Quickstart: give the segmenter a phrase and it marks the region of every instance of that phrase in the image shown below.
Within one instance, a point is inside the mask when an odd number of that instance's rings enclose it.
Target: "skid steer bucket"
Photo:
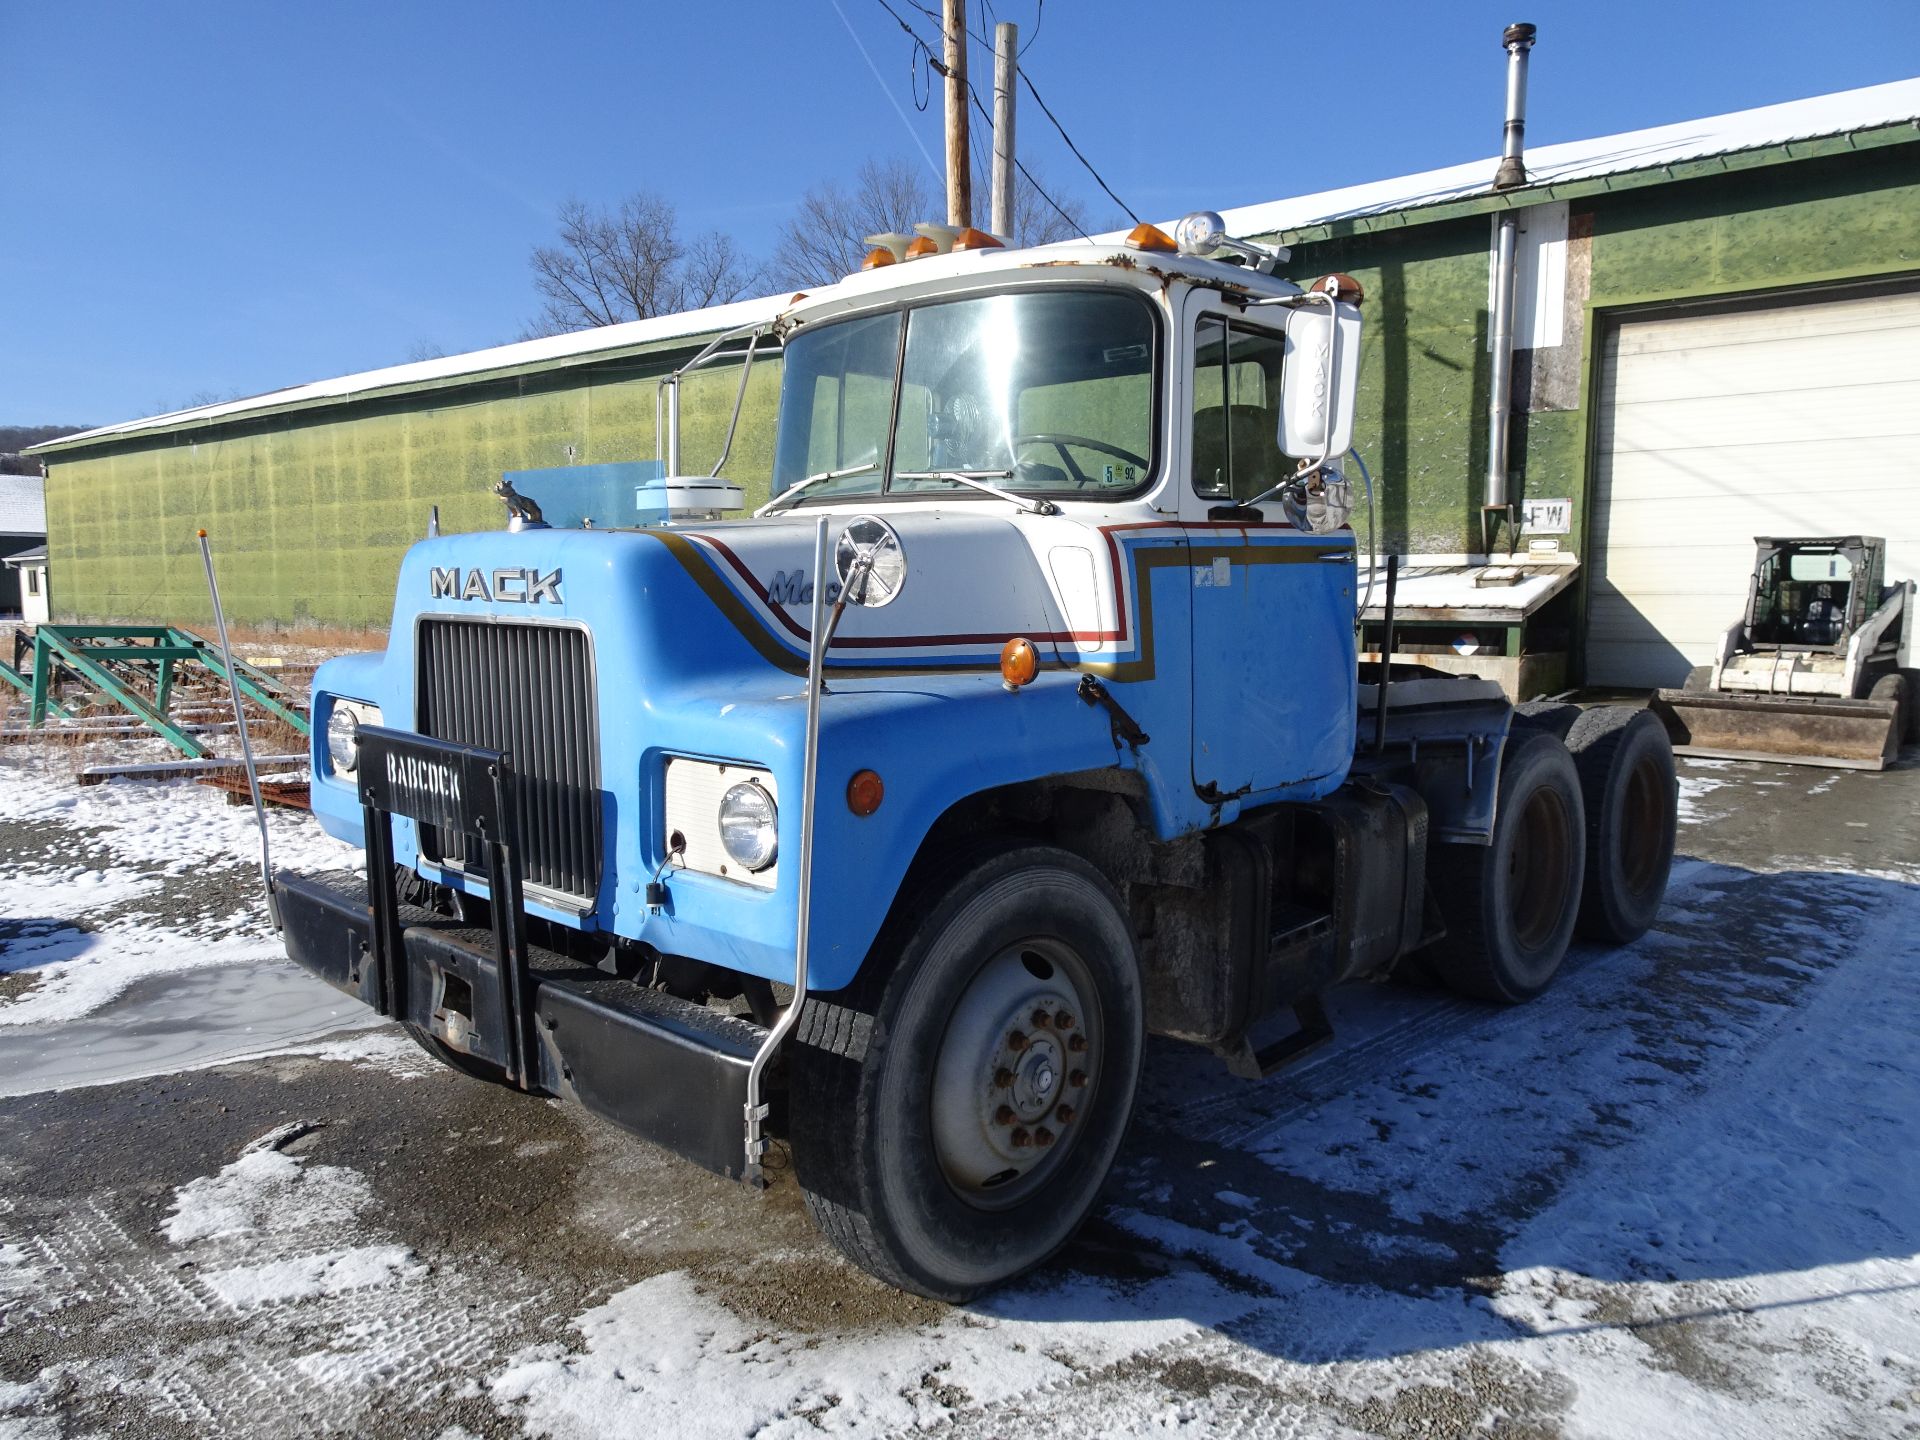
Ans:
[[[1670,689],[1657,692],[1650,706],[1667,727],[1676,754],[1872,770],[1881,770],[1894,759],[1899,746],[1901,718],[1897,701],[1753,695]]]

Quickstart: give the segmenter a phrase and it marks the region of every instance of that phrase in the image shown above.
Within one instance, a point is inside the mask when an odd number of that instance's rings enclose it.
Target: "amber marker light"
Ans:
[[[909,260],[941,253],[939,243],[931,237],[921,236],[910,242],[905,248],[905,258]]]
[[[1310,289],[1333,297],[1336,301],[1358,305],[1364,301],[1364,291],[1360,283],[1351,276],[1343,273],[1333,273],[1324,276],[1314,282]]]
[[[1157,226],[1143,222],[1135,227],[1129,234],[1125,243],[1131,248],[1177,254],[1178,247],[1175,241]]]
[[[955,238],[952,247],[955,252],[992,248],[1003,248],[1004,242],[993,234],[971,227],[964,227]]]
[[[897,263],[891,250],[884,247],[873,247],[866,255],[861,266],[862,271],[867,271]]]
[[[881,777],[872,769],[861,769],[852,776],[847,786],[847,802],[850,810],[857,816],[864,817],[872,815],[880,806],[884,797],[884,787]]]
[[[1039,660],[1038,654],[1032,642],[1024,637],[1012,637],[1004,644],[1000,658],[1000,667],[1005,688],[1012,692],[1032,682],[1037,675]]]

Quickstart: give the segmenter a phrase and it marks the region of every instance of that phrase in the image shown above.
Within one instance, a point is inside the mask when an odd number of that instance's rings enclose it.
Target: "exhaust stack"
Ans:
[[[1496,512],[1507,513],[1509,546],[1513,540],[1509,486],[1509,444],[1518,217],[1511,209],[1498,220],[1494,259],[1493,312],[1491,318],[1490,397],[1488,459],[1481,519],[1483,553],[1491,552],[1490,525]],[[1528,182],[1523,159],[1528,58],[1537,30],[1532,24],[1515,23],[1503,31],[1502,43],[1508,54],[1506,113],[1502,158],[1492,185],[1496,192],[1523,186]]]
[[[1510,189],[1528,183],[1523,160],[1528,57],[1537,33],[1534,24],[1516,23],[1508,26],[1503,33],[1502,44],[1508,53],[1506,109],[1502,158],[1493,183],[1496,190]]]

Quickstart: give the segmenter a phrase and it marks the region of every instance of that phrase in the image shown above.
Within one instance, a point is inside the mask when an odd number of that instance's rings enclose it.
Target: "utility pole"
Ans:
[[[1017,26],[1008,21],[996,25],[995,39],[993,154],[991,185],[991,231],[1014,244],[1014,217],[1015,89],[1017,66]]]
[[[955,227],[966,227],[972,225],[969,142],[968,133],[967,42],[964,0],[943,0],[944,60],[946,71],[945,106],[948,225]]]

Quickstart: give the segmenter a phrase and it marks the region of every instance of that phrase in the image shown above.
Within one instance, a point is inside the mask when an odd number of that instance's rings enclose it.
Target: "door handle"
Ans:
[[[1318,560],[1325,563],[1342,564],[1354,563],[1356,556],[1356,552],[1348,550],[1325,553],[1318,556]]]

